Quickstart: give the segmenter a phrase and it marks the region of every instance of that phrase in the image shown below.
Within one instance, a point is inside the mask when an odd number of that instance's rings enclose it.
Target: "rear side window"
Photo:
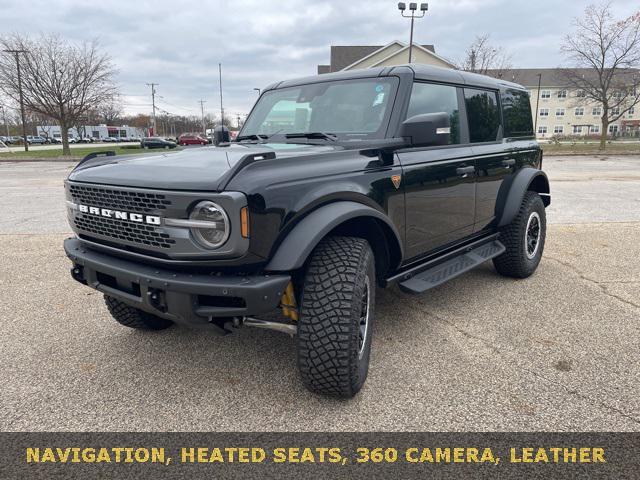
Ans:
[[[502,92],[502,102],[504,125],[504,137],[526,137],[533,136],[533,124],[530,105],[530,101],[528,92],[510,89]]]
[[[451,86],[425,83],[414,83],[412,91],[409,106],[407,114],[407,118],[417,115],[423,114],[444,112],[449,115],[451,128],[450,144],[460,144],[459,113],[459,108],[457,96],[457,89]]]
[[[497,141],[500,129],[501,121],[496,92],[476,89],[469,89],[465,88],[464,92],[467,115],[469,127],[470,142],[475,143]]]

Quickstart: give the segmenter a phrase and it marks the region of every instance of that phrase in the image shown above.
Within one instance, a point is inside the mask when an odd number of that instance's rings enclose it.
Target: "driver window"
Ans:
[[[444,112],[449,114],[451,126],[450,144],[460,144],[459,113],[458,99],[456,87],[443,85],[424,83],[414,83],[407,114],[407,118],[417,115],[423,114]]]

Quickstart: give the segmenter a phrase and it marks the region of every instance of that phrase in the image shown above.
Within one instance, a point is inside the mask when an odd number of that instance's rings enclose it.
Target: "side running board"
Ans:
[[[494,240],[465,252],[416,274],[410,278],[399,283],[399,287],[406,293],[420,294],[424,292],[460,275],[501,254],[506,250],[505,246],[498,240]]]

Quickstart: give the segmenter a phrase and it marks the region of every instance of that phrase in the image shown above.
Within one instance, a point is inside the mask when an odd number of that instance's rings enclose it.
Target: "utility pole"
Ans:
[[[156,128],[156,117],[155,96],[155,87],[159,85],[158,83],[146,83],[146,85],[151,87],[152,105],[152,121],[153,135],[151,136],[155,136],[157,135]]]
[[[237,127],[240,128],[240,115],[238,112],[237,117]]]
[[[221,126],[224,126],[224,113],[223,104],[222,83],[222,76],[221,63],[219,63],[219,80],[220,96],[220,100],[221,120]]]
[[[201,106],[202,124],[202,131],[205,136],[206,136],[206,127],[205,122],[204,111],[203,106],[206,101],[201,99],[199,102]]]
[[[14,54],[16,63],[17,71],[18,88],[19,92],[19,99],[21,112],[22,130],[23,132],[24,150],[28,152],[27,132],[26,127],[25,114],[23,93],[21,79],[21,74],[19,57],[20,53],[26,53],[26,50],[21,49],[19,50],[4,50],[5,53],[9,53]]]
[[[402,17],[409,18],[411,19],[410,37],[409,50],[409,63],[413,62],[412,61],[413,36],[414,26],[414,18],[423,18],[428,10],[428,3],[421,3],[420,6],[421,16],[415,16],[417,8],[417,3],[409,3],[409,9],[412,15],[405,15],[406,6],[407,5],[403,2],[398,3],[398,8],[401,12]]]
[[[540,87],[541,89],[541,78],[542,74],[540,72],[538,75],[537,73],[538,79],[538,87],[537,92],[536,109],[535,113],[534,130],[534,134],[537,138],[537,125],[539,113]]]
[[[5,106],[4,105],[0,105],[0,109],[2,109],[3,118],[6,131],[6,136],[8,137],[10,136],[8,123],[7,122]]]

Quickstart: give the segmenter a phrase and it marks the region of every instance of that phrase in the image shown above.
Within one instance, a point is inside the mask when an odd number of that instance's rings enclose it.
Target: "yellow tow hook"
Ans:
[[[299,315],[297,307],[294,290],[293,283],[290,281],[285,290],[281,298],[281,305],[283,314],[289,318],[294,321],[298,321]]]

